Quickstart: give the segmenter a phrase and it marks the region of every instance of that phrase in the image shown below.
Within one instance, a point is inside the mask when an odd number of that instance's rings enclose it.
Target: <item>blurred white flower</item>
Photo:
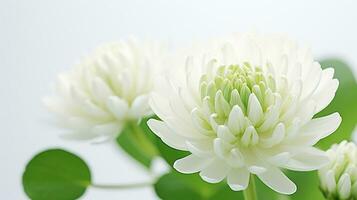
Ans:
[[[319,175],[321,188],[325,195],[327,199],[345,200],[347,199],[351,200],[353,199],[357,199],[357,148],[355,144],[351,142],[344,141],[339,144],[334,144],[327,152],[330,159],[329,164],[319,170]]]
[[[89,56],[84,59],[70,71],[59,76],[56,86],[56,96],[45,98],[45,103],[48,108],[58,116],[59,125],[68,130],[64,136],[74,139],[91,139],[95,138],[99,140],[113,138],[119,134],[127,121],[134,121],[153,114],[148,103],[148,96],[152,90],[154,83],[154,76],[160,71],[164,55],[162,46],[156,43],[147,41],[138,41],[132,38],[131,39],[105,45],[98,48],[93,55]]]
[[[331,68],[322,70],[320,64],[312,59],[312,55],[308,48],[299,47],[295,42],[283,36],[277,35],[262,35],[251,33],[237,35],[216,41],[212,44],[197,48],[193,52],[193,56],[188,56],[183,67],[175,69],[174,73],[165,78],[164,82],[153,92],[150,104],[154,112],[159,116],[162,121],[152,119],[148,123],[151,129],[166,143],[173,148],[191,152],[192,154],[175,162],[174,168],[183,173],[191,173],[200,172],[200,176],[207,182],[215,183],[227,178],[228,185],[235,191],[247,189],[250,174],[255,174],[263,182],[274,190],[281,193],[290,194],[296,192],[296,185],[279,169],[282,168],[299,171],[308,171],[318,169],[327,163],[328,159],[324,152],[313,147],[320,139],[326,137],[337,129],[341,121],[340,115],[336,113],[323,117],[313,119],[313,116],[327,106],[334,97],[339,81],[333,78],[334,70]]]

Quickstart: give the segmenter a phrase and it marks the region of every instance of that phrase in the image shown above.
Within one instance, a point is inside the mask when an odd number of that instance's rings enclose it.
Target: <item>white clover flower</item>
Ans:
[[[350,200],[357,199],[357,146],[351,142],[344,141],[339,144],[334,144],[327,152],[330,159],[329,164],[319,170],[320,184],[323,192],[327,199],[346,200],[346,199]]]
[[[152,119],[148,123],[150,127],[165,143],[174,148],[181,150],[188,151],[192,154],[175,162],[174,168],[183,173],[193,173],[198,172],[205,181],[212,183],[219,182],[226,178],[230,188],[237,191],[247,189],[250,174],[254,174],[267,185],[279,193],[290,194],[296,192],[296,185],[279,169],[283,168],[298,171],[308,171],[318,169],[327,163],[328,159],[324,152],[313,147],[320,139],[326,137],[337,129],[341,121],[340,115],[336,113],[323,117],[313,119],[313,116],[327,106],[334,97],[339,81],[333,78],[334,70],[331,68],[322,70],[320,64],[313,59],[309,49],[300,47],[293,41],[285,37],[276,35],[262,35],[250,33],[233,36],[216,42],[211,46],[203,46],[201,51],[187,58],[185,67],[181,67],[181,72],[175,71],[173,75],[169,75],[160,86],[152,94],[150,104],[154,112],[159,116],[162,121]]]
[[[70,71],[59,76],[56,87],[57,91],[57,95],[45,99],[45,103],[50,110],[57,114],[60,126],[67,129],[66,137],[77,139],[107,139],[112,138],[118,135],[127,121],[139,120],[143,117],[153,115],[148,103],[148,96],[152,90],[154,83],[154,77],[160,70],[164,53],[162,46],[156,43],[147,41],[138,41],[132,38],[131,39],[105,45],[98,48],[93,55],[89,56],[84,59]]]

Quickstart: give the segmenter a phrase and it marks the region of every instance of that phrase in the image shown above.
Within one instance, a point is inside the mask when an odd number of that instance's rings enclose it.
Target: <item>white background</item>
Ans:
[[[205,37],[255,29],[266,32],[285,32],[301,41],[311,45],[317,59],[334,55],[343,58],[353,66],[357,66],[357,30],[356,26],[357,16],[357,1],[323,1],[301,0],[292,2],[284,0],[264,1],[219,1],[211,2],[207,0],[191,1],[156,1],[142,0],[121,1],[115,0],[108,1],[100,0],[22,0],[0,0],[0,137],[0,199],[10,199],[17,200],[26,199],[21,186],[21,175],[26,162],[36,153],[48,147],[63,147],[82,156],[91,165],[95,182],[115,182],[119,183],[140,181],[148,179],[146,172],[110,145],[94,145],[72,142],[65,142],[58,138],[58,130],[47,124],[49,116],[41,104],[41,98],[51,92],[51,85],[54,81],[57,73],[68,69],[84,55],[88,53],[99,44],[131,35],[139,37],[160,39],[176,43],[186,42],[194,38]],[[148,188],[137,190],[115,191],[89,190],[83,199],[156,199],[153,190]]]

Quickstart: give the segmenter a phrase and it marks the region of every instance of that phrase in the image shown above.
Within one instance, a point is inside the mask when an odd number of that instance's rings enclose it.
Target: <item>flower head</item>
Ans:
[[[325,195],[329,199],[334,199],[347,200],[357,199],[357,146],[351,142],[344,141],[339,144],[335,144],[327,151],[330,161],[328,165],[319,170],[319,173],[321,188]]]
[[[219,182],[226,178],[229,186],[234,190],[244,190],[249,182],[249,175],[254,174],[267,185],[278,192],[286,194],[290,194],[296,191],[296,185],[279,169],[283,168],[300,171],[317,170],[329,161],[324,152],[313,147],[320,139],[327,136],[336,130],[340,123],[341,119],[338,112],[325,117],[312,119],[314,115],[327,106],[334,97],[339,82],[333,78],[334,70],[330,68],[323,70],[318,62],[314,61],[308,48],[299,47],[295,42],[285,37],[277,35],[262,35],[249,33],[234,36],[216,41],[210,46],[205,46],[200,50],[193,51],[193,55],[187,57],[186,61],[180,72],[169,75],[152,96],[150,105],[162,121],[152,120],[148,121],[149,126],[165,143],[174,148],[191,152],[192,154],[175,162],[174,168],[183,173],[191,173],[200,172],[200,176],[206,181],[212,183]]]
[[[161,45],[150,42],[139,41],[131,39],[105,45],[98,48],[93,55],[89,56],[84,59],[70,71],[59,76],[56,87],[57,91],[57,95],[45,99],[46,106],[59,117],[58,121],[61,126],[67,129],[67,137],[78,139],[91,139],[95,138],[108,139],[118,135],[127,121],[134,120],[139,120],[143,117],[153,114],[148,103],[148,96],[152,90],[154,83],[154,75],[159,71],[163,55]]]

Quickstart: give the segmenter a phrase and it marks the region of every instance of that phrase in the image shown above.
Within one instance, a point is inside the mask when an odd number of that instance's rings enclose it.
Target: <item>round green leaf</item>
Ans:
[[[154,186],[156,194],[162,199],[165,200],[183,200],[181,199],[190,200],[198,200],[203,199],[200,193],[194,188],[193,183],[189,183],[184,175],[179,174],[174,172],[165,175],[160,178]]]
[[[223,182],[215,184],[208,183],[202,180],[198,174],[183,174],[173,171],[167,174],[166,174],[160,178],[154,186],[156,194],[163,200],[179,200],[183,199],[188,200],[213,200],[217,199],[226,200],[243,200],[242,192],[237,192],[230,189],[226,182]]]
[[[66,151],[59,149],[52,149],[40,153],[33,158],[27,165],[24,173],[22,179],[23,186],[26,193],[32,200],[65,200],[76,199],[83,195],[91,182],[91,178],[90,169],[82,159],[75,155]]]

